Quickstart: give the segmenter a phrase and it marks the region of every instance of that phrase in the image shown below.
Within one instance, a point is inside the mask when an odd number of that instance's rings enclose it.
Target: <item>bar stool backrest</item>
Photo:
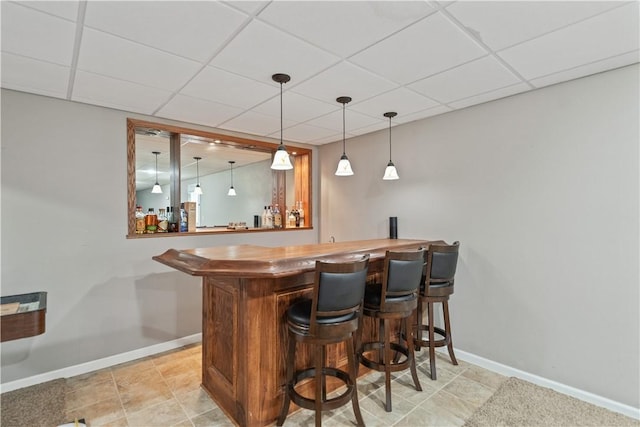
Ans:
[[[385,311],[384,305],[391,303],[390,297],[397,299],[403,297],[416,297],[421,281],[422,274],[424,270],[425,256],[425,251],[421,249],[416,251],[395,252],[391,251],[386,252],[382,285],[381,304],[381,310]]]
[[[425,278],[425,295],[437,294],[438,290],[442,291],[444,287],[449,288],[446,293],[453,293],[454,280],[456,271],[459,251],[459,242],[457,241],[450,245],[446,244],[432,244],[428,247],[427,254],[427,260]]]
[[[341,319],[349,318],[350,314],[359,315],[361,311],[365,288],[369,261],[369,254],[356,261],[339,263],[316,261],[315,280],[313,292],[310,327],[312,334],[317,326],[317,318],[336,318],[337,323]]]

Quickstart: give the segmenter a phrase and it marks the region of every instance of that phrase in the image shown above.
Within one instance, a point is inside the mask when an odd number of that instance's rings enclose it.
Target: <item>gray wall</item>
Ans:
[[[400,238],[429,238],[461,241],[461,256],[454,295],[451,302],[453,336],[456,348],[503,364],[636,407],[640,406],[639,251],[639,106],[638,69],[636,65],[392,128],[393,158],[401,179],[397,181],[381,181],[388,158],[388,130],[348,140],[347,153],[355,171],[354,177],[337,177],[333,175],[342,148],[340,143],[320,147],[320,241],[327,242],[332,234],[339,241],[388,236],[388,216],[398,216]]]
[[[189,237],[185,236],[154,239],[127,239],[126,117],[158,121],[150,117],[2,89],[1,212],[1,294],[6,295],[43,291],[48,291],[48,308],[46,316],[46,332],[41,336],[2,343],[1,349],[1,382],[5,383],[166,342],[199,333],[201,329],[201,300],[200,279],[177,272],[154,261],[150,258],[171,248],[187,248],[249,243],[268,246],[315,243],[318,233],[313,230]],[[164,123],[207,130],[203,127],[165,120]]]

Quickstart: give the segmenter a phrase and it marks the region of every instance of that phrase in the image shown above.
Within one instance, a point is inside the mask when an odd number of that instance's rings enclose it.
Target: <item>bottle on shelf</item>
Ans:
[[[267,211],[267,228],[274,228],[274,223],[273,212],[271,206],[268,206]]]
[[[304,227],[305,225],[305,212],[303,206],[303,202],[301,201],[299,201],[299,206],[298,210],[300,218],[300,227]]]
[[[264,208],[261,219],[261,227],[263,228],[267,228],[267,206],[264,206]]]
[[[157,230],[157,225],[158,221],[157,216],[154,211],[154,208],[149,208],[147,213],[145,216],[145,225],[146,233],[152,234],[156,232]]]
[[[297,203],[296,201],[296,207],[294,211],[295,225],[295,227],[300,227],[300,215]]]
[[[180,203],[180,208],[179,230],[181,232],[187,232],[188,230],[188,220],[187,211],[185,210],[184,203]]]
[[[158,223],[157,224],[157,232],[161,233],[165,233],[168,232],[168,221],[165,209],[160,207],[157,219]]]
[[[143,211],[141,206],[137,206],[136,208],[135,215],[135,233],[137,234],[141,234],[145,233],[146,228],[145,219],[145,215]]]
[[[275,204],[273,212],[274,222],[274,228],[279,229],[283,228],[282,227],[282,216],[279,209],[279,205]]]
[[[174,212],[173,206],[169,206],[171,207],[168,207],[168,213],[167,215],[168,223],[169,229],[168,227],[168,232],[177,232],[178,230],[178,226],[177,219]]]
[[[295,212],[295,208],[293,207],[292,207],[287,216],[287,227],[290,228],[295,228],[296,226],[296,220],[294,212]]]

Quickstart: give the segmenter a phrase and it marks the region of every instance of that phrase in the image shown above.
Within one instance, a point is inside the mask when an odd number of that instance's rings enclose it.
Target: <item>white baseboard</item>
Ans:
[[[456,357],[473,364],[494,372],[507,376],[511,376],[519,378],[543,387],[549,388],[561,393],[574,397],[578,399],[607,409],[635,419],[640,420],[640,409],[585,391],[563,384],[514,368],[481,357],[455,348]],[[437,350],[447,354],[442,348]]]
[[[179,348],[183,346],[199,342],[202,340],[202,334],[198,333],[193,335],[135,350],[107,357],[45,373],[22,379],[0,384],[0,393],[6,392],[46,382],[54,379],[71,377],[106,368],[148,356]]]

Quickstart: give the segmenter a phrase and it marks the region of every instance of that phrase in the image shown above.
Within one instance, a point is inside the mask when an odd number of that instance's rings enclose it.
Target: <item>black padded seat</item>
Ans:
[[[286,361],[286,381],[283,403],[277,422],[277,426],[282,426],[288,414],[291,401],[302,408],[315,410],[315,426],[321,426],[321,416],[323,411],[336,409],[351,401],[357,425],[364,426],[357,395],[357,363],[355,347],[362,319],[362,308],[370,255],[366,255],[360,259],[352,262],[335,263],[316,261],[315,275],[312,298],[293,303],[286,311],[288,338]],[[326,345],[346,343],[348,364],[348,372],[337,368],[326,366]],[[314,361],[313,366],[296,372],[296,343],[308,344],[314,347],[310,352]],[[335,377],[347,386],[335,397],[327,398],[326,377]],[[314,379],[314,398],[306,397],[296,389],[296,385],[304,379]]]
[[[386,397],[385,408],[388,413],[392,410],[391,395],[391,372],[401,371],[410,368],[416,390],[422,390],[418,379],[414,355],[414,343],[413,336],[406,337],[406,347],[400,342],[391,342],[390,325],[390,320],[399,320],[403,330],[408,331],[410,335],[412,330],[407,328],[409,320],[416,310],[419,288],[424,267],[425,257],[425,250],[397,252],[386,251],[382,283],[368,285],[365,294],[363,314],[373,318],[378,324],[379,330],[378,341],[364,343],[359,347],[358,356],[361,364],[371,369],[385,373],[385,393]],[[392,359],[392,352],[404,355],[403,359],[398,358]],[[377,352],[377,359],[373,359]]]

